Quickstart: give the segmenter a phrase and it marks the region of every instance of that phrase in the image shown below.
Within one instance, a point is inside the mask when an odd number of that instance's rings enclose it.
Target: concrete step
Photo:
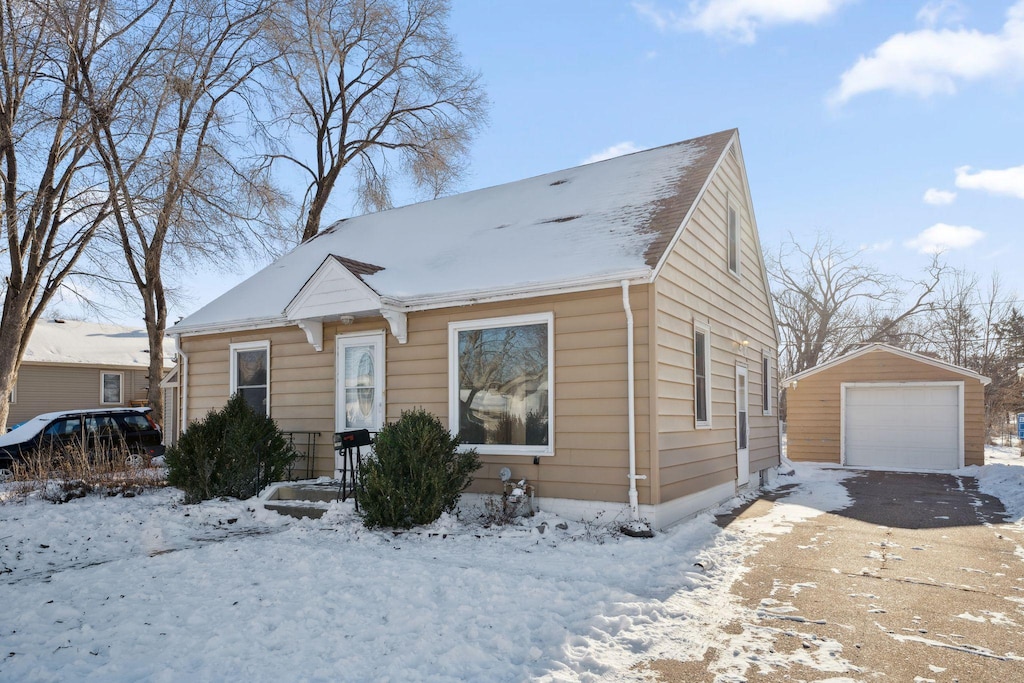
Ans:
[[[264,505],[265,509],[277,512],[279,514],[290,516],[300,519],[303,518],[318,519],[322,517],[327,510],[327,505],[318,505],[314,502],[302,501],[278,501],[274,502],[266,502]]]

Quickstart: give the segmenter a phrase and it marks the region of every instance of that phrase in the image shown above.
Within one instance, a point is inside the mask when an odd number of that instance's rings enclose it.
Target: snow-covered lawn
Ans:
[[[132,499],[89,497],[58,506],[34,499],[0,506],[0,681],[134,680],[171,681],[404,681],[651,680],[636,664],[655,658],[697,658],[739,607],[728,589],[744,572],[743,561],[774,534],[785,533],[796,522],[851,503],[841,483],[848,471],[797,465],[795,474],[778,481],[800,485],[767,515],[719,529],[709,513],[648,539],[630,539],[595,524],[572,522],[541,514],[517,526],[487,528],[473,521],[444,518],[432,527],[399,534],[365,530],[347,505],[337,505],[321,520],[295,520],[268,512],[249,500],[183,506],[175,489],[160,490]],[[1020,457],[993,451],[993,465],[964,471],[981,479],[983,491],[1001,497],[1015,516],[1024,517],[1024,468]]]

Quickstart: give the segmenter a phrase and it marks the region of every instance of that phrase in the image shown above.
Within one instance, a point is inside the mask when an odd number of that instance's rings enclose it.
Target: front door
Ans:
[[[736,365],[736,434],[737,456],[737,485],[746,485],[749,480],[749,418],[748,402],[749,396],[747,367],[743,365]]]
[[[384,412],[384,332],[344,335],[336,337],[336,432],[365,428],[375,433],[383,426]],[[340,455],[336,452],[336,474],[340,474],[342,463]]]

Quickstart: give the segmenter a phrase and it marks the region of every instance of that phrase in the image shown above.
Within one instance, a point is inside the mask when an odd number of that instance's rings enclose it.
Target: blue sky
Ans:
[[[480,71],[492,104],[490,122],[472,147],[471,167],[459,190],[471,190],[573,166],[611,149],[644,149],[734,127],[739,128],[763,248],[774,249],[791,233],[799,240],[812,242],[817,231],[827,231],[849,246],[867,248],[867,258],[884,270],[913,278],[931,260],[928,252],[944,248],[947,262],[977,272],[984,280],[997,269],[1006,285],[1024,295],[1024,271],[1021,267],[1024,205],[1024,0],[778,0],[508,1],[454,0],[451,24],[467,65]],[[173,309],[172,321],[223,292],[243,277],[243,273],[196,280],[188,306]],[[356,212],[351,197],[341,196],[328,220]]]

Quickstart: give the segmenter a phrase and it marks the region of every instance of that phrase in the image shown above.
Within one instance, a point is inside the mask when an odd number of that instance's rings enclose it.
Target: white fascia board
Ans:
[[[519,286],[512,288],[497,288],[490,290],[465,290],[460,292],[429,296],[402,298],[402,299],[382,297],[382,303],[411,312],[495,302],[537,298],[537,297],[613,288],[621,289],[623,279],[632,284],[646,284],[650,282],[650,268],[644,268],[587,278],[577,278],[560,282],[549,282]]]
[[[512,288],[499,288],[491,290],[466,290],[462,292],[430,296],[402,298],[390,297],[380,297],[380,307],[391,311],[414,312],[495,302],[510,301],[612,288],[621,289],[622,281],[626,280],[631,284],[648,284],[652,281],[650,268],[646,267],[592,278],[579,278],[556,283],[543,283]],[[234,321],[235,322],[182,327],[176,326],[167,332],[185,337],[219,333],[246,331],[295,325],[296,321],[282,315],[277,317]]]

